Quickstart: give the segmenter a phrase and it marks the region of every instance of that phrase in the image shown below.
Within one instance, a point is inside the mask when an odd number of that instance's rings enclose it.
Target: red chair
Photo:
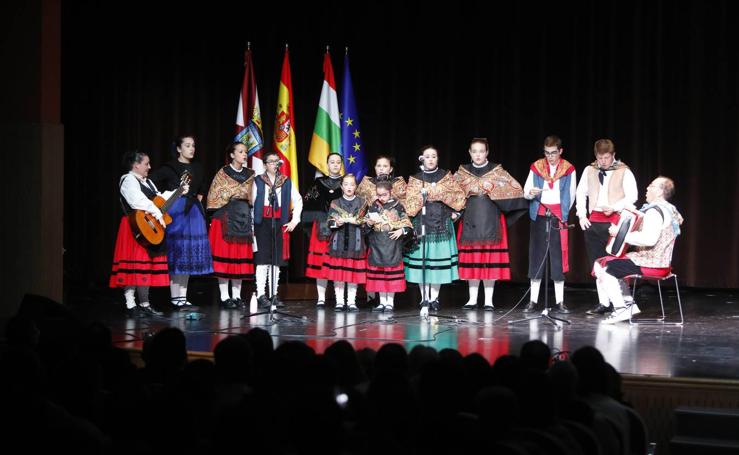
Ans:
[[[656,325],[683,326],[684,322],[680,291],[676,274],[672,273],[671,268],[664,270],[660,270],[654,269],[654,272],[643,269],[643,274],[636,274],[623,277],[627,280],[633,280],[632,293],[632,297],[635,297],[637,284],[640,279],[643,280],[656,282],[660,300],[661,312],[661,317],[650,319],[641,318],[639,319],[632,319],[630,314],[629,324],[634,325]],[[679,321],[666,321],[663,296],[661,288],[661,283],[670,279],[674,280],[680,319]]]

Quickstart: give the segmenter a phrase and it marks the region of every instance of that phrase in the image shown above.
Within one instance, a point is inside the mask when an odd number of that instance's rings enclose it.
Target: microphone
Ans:
[[[281,159],[276,162],[278,163],[276,163],[278,167],[282,167],[280,166],[284,165],[284,161]]]
[[[418,161],[423,163],[424,161],[424,157],[425,156],[421,155],[418,157]]]

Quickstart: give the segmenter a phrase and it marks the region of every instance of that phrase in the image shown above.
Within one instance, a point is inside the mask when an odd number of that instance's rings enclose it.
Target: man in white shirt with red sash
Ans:
[[[608,229],[613,224],[617,224],[619,220],[619,213],[624,207],[631,206],[635,203],[638,197],[638,191],[635,177],[629,168],[622,162],[615,159],[615,148],[613,142],[608,139],[601,139],[595,142],[594,151],[596,160],[585,168],[577,188],[576,203],[576,210],[580,226],[584,233],[589,265],[593,264],[597,258],[603,256],[609,237]],[[587,311],[588,314],[604,314],[611,311],[611,307],[599,305]]]

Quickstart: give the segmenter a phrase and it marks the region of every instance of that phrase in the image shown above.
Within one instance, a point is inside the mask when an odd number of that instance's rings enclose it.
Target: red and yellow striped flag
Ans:
[[[275,150],[284,163],[280,169],[281,173],[290,178],[295,188],[298,189],[298,163],[295,130],[291,76],[288,50],[286,47],[282,68],[280,84],[278,92],[275,124],[273,140]]]

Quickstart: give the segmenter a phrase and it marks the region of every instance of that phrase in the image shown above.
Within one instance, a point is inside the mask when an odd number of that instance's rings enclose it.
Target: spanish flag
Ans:
[[[280,168],[280,172],[291,179],[292,183],[297,190],[298,188],[298,164],[295,129],[290,65],[288,50],[286,46],[284,57],[280,83],[278,92],[275,124],[273,141],[274,149],[284,163]]]

